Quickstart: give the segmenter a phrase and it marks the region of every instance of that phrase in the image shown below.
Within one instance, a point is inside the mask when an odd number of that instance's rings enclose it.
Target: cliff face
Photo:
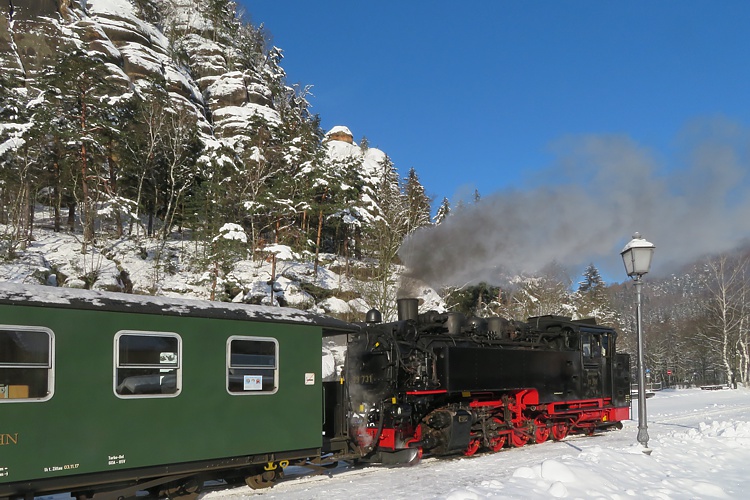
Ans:
[[[68,12],[67,6],[60,6],[56,0],[10,0],[0,5],[0,60],[3,68],[7,68],[9,73],[24,76],[30,71],[43,67],[53,55],[56,49],[56,41],[62,36],[57,26],[60,18],[60,12]]]
[[[259,45],[253,58],[243,54],[228,41],[226,32],[220,33],[215,15],[213,21],[201,11],[202,5],[191,0],[136,0],[84,0],[80,3],[65,0],[10,0],[0,6],[0,63],[7,72],[5,76],[17,78],[19,86],[35,88],[37,75],[52,68],[62,52],[80,49],[105,67],[111,81],[121,83],[123,93],[139,89],[154,81],[162,82],[174,106],[193,111],[204,133],[220,139],[245,132],[254,117],[261,117],[271,124],[281,121],[273,103],[274,88],[277,94],[285,91],[284,74],[278,64],[281,57],[278,49],[265,50]],[[221,21],[237,23],[225,29],[243,29],[252,36],[252,28],[241,26],[232,11],[226,10]]]
[[[58,261],[41,250],[39,228],[46,226],[67,235],[84,259],[64,268],[57,283],[70,279],[107,286],[124,270],[141,290],[159,290],[182,261],[171,241],[188,238],[195,242],[195,253],[183,265],[198,273],[192,281],[201,283],[209,262],[216,277],[216,255],[225,254],[226,273],[234,272],[231,261],[247,251],[258,260],[270,241],[288,244],[298,251],[340,252],[358,256],[377,251],[373,240],[383,231],[371,230],[387,210],[400,206],[399,176],[383,151],[354,143],[351,132],[324,140],[319,119],[311,114],[306,91],[286,86],[281,49],[268,46],[264,32],[238,19],[232,0],[85,0],[63,3],[47,0],[6,0],[0,9],[0,124],[0,257],[43,255],[39,260],[29,262],[29,269],[58,267]],[[241,249],[222,246],[221,228],[228,224],[241,225],[248,235]],[[136,250],[120,255],[113,249],[123,243]],[[150,250],[135,242],[147,240]],[[87,258],[88,251],[104,257]]]

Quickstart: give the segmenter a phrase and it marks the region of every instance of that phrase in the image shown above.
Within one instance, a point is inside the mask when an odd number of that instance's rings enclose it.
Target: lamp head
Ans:
[[[627,275],[632,278],[638,278],[649,272],[655,247],[656,246],[641,237],[640,233],[636,232],[633,236],[632,240],[628,242],[621,252]]]

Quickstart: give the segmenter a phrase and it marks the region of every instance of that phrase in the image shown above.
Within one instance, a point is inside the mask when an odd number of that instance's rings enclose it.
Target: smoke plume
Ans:
[[[588,136],[563,139],[554,145],[558,160],[530,189],[504,191],[485,196],[479,202],[452,213],[441,225],[414,232],[402,245],[400,255],[411,275],[436,287],[448,285],[459,286],[480,281],[499,282],[509,274],[534,273],[553,263],[580,272],[591,261],[604,273],[627,280],[619,252],[636,231],[657,246],[651,273],[667,273],[706,254],[727,251],[737,247],[750,235],[750,197],[748,149],[750,135],[746,129],[721,118],[690,125],[675,141],[675,153],[664,159],[626,136]]]

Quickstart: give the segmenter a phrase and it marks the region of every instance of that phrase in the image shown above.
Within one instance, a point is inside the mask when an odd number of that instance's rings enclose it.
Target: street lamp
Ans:
[[[642,275],[649,273],[655,246],[641,237],[640,233],[635,232],[631,241],[627,243],[621,252],[627,275],[633,279],[635,284],[637,300],[636,318],[637,322],[637,361],[638,383],[638,429],[637,440],[644,446],[644,453],[650,454],[648,447],[648,436],[646,412],[645,382],[641,306],[641,295]]]

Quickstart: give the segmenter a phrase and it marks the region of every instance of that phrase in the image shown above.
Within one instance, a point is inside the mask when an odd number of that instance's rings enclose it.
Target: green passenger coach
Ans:
[[[353,332],[358,327],[326,317],[290,309],[104,293],[60,288],[0,284],[0,497],[27,496],[31,493],[73,491],[80,497],[128,497],[143,489],[159,494],[185,494],[192,484],[185,478],[207,479],[214,473],[229,472],[257,487],[272,482],[286,465],[321,458],[323,409],[321,347],[324,337]]]

